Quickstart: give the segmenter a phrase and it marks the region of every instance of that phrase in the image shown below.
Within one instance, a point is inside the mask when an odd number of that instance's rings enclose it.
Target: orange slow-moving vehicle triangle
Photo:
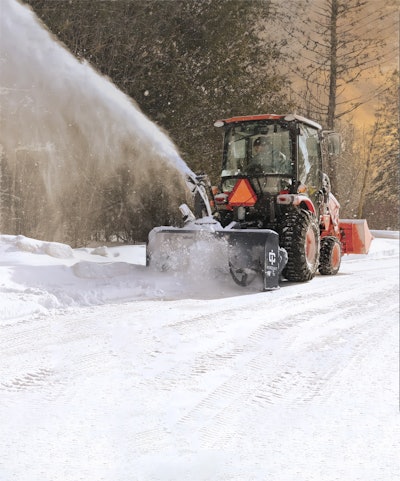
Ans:
[[[233,206],[252,206],[257,202],[257,197],[248,180],[249,179],[240,179],[235,185],[228,199],[229,204]]]

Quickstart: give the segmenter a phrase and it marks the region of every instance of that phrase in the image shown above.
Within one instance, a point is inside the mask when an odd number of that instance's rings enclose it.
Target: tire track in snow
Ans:
[[[281,340],[289,352],[296,346],[296,337],[301,329],[305,329],[307,322],[320,328],[328,327],[328,332],[313,343],[303,343],[302,351],[296,351],[288,356],[284,363],[274,365],[271,361],[273,354],[273,347],[267,352],[254,356],[252,360],[242,367],[239,373],[233,375],[209,394],[180,419],[179,424],[194,429],[199,428],[201,439],[208,446],[221,442],[220,429],[223,424],[227,439],[236,434],[232,428],[233,422],[243,410],[250,411],[257,405],[262,409],[271,404],[288,405],[313,402],[318,397],[318,402],[323,402],[327,387],[345,370],[347,365],[362,352],[367,356],[370,347],[376,343],[386,326],[380,324],[381,313],[377,307],[382,294],[389,294],[386,287],[375,293],[373,300],[369,292],[365,292],[363,299],[357,299],[357,305],[348,305],[348,297],[338,303],[336,298],[335,304],[342,317],[342,326],[332,332],[328,325],[335,321],[335,316],[328,307],[323,313],[320,309],[311,309],[300,319],[294,319],[287,321],[281,319],[271,325],[263,324],[253,331],[247,340],[247,348],[268,340],[268,333],[272,328],[285,329],[286,341]],[[246,346],[232,348],[231,355],[227,354],[219,359],[229,361],[244,351]],[[297,359],[305,355],[310,352],[311,370],[307,364],[299,366]],[[363,316],[368,315],[373,304],[376,311],[367,321],[363,321]],[[329,363],[322,357],[327,351],[330,356]],[[215,353],[210,353],[210,365],[212,366]],[[195,369],[194,373],[203,373],[204,369]],[[291,328],[296,330],[297,334],[290,333]],[[318,357],[324,362],[318,364]],[[325,315],[321,323],[321,313]]]
[[[343,375],[349,369],[349,365],[369,355],[370,349],[376,346],[377,340],[381,338],[387,326],[378,325],[373,335],[366,335],[364,339],[357,341],[358,350],[354,350],[352,355],[346,359],[334,356],[327,369],[307,372],[294,363],[286,363],[275,376],[270,377],[265,373],[257,379],[249,379],[250,376],[241,376],[243,382],[248,381],[247,389],[242,389],[238,377],[235,382],[234,389],[217,390],[204,402],[196,410],[195,425],[200,426],[199,435],[204,447],[226,449],[231,445],[235,445],[248,436],[248,431],[255,427],[263,413],[268,417],[270,409],[274,406],[290,408],[292,406],[297,408],[299,404],[307,404],[311,402],[321,404],[328,401],[335,392],[335,387],[338,382],[343,382]],[[229,393],[231,400],[221,408],[221,395]],[[261,369],[263,363],[253,362],[252,368]],[[211,415],[204,417],[204,406],[206,406]],[[368,330],[371,326],[365,326]]]
[[[14,377],[7,381],[0,382],[0,390],[11,392],[27,391],[36,390],[40,390],[50,384],[54,384],[55,382],[53,378],[54,374],[52,370],[46,369],[41,368],[36,370],[32,370],[20,376]]]
[[[32,320],[28,323],[5,328],[5,333],[0,342],[0,347],[4,361],[0,368],[0,389],[3,393],[4,403],[12,404],[14,398],[11,394],[22,393],[36,393],[40,394],[42,401],[50,401],[65,395],[70,385],[76,390],[80,379],[90,372],[98,374],[108,369],[107,357],[109,353],[107,341],[103,337],[101,332],[96,332],[98,321],[97,316],[90,314],[85,317],[70,312],[42,319]],[[78,350],[73,347],[77,343],[81,343],[83,348]],[[64,401],[68,405],[68,398]]]
[[[152,396],[157,395],[158,387],[173,391],[176,387],[198,393],[199,402],[188,406],[177,422],[179,435],[184,446],[184,432],[196,433],[204,446],[232,445],[236,438],[244,435],[243,420],[251,421],[258,418],[251,417],[252,410],[267,411],[270,406],[291,406],[297,403],[324,402],[349,363],[357,361],[379,338],[379,329],[374,323],[379,321],[381,313],[375,314],[373,321],[363,322],[358,318],[379,304],[380,298],[391,293],[379,285],[380,273],[378,269],[362,296],[357,292],[357,305],[352,298],[351,288],[358,281],[357,276],[339,275],[335,278],[335,291],[331,294],[332,284],[328,279],[317,276],[312,283],[305,285],[284,285],[280,291],[233,298],[233,308],[219,307],[217,302],[212,303],[212,309],[203,302],[196,303],[196,309],[213,310],[205,314],[191,313],[183,305],[185,318],[181,321],[182,312],[170,312],[183,302],[132,303],[123,306],[109,317],[108,322],[115,322],[132,310],[132,322],[139,323],[142,314],[149,318],[148,306],[162,319],[157,327],[158,333],[179,334],[178,339],[167,339],[168,343],[161,346],[161,359],[170,360],[153,376],[140,382]],[[34,329],[30,323],[8,331],[9,335],[4,342],[8,357],[49,348],[54,344],[66,357],[70,347],[87,340],[92,344],[74,355],[65,365],[61,364],[65,381],[80,380],[82,375],[116,367],[110,360],[108,338],[103,338],[113,331],[104,329],[104,321],[100,334],[96,332],[101,316],[114,312],[108,306],[66,313],[51,320],[62,324],[51,326],[48,320],[37,320]],[[135,447],[143,453],[166,447],[173,441],[170,431],[149,414],[150,419],[148,423],[135,429]],[[52,370],[41,365],[30,367],[5,381],[5,389],[12,387],[33,391],[50,385]],[[152,326],[143,325],[138,341],[143,344],[135,359],[143,369],[151,369],[155,349]],[[206,392],[199,390],[200,383],[218,370],[224,377],[215,388]],[[185,364],[174,359],[174,350],[182,347],[182,342],[187,342],[192,351]],[[352,357],[341,349],[352,336],[360,351]],[[337,311],[350,325],[348,329],[343,328],[334,330],[329,326],[337,321]],[[301,336],[302,329],[309,334],[315,328],[322,330],[305,343]],[[333,358],[322,368],[317,363],[327,352]],[[195,340],[215,336],[216,343],[210,345],[209,339],[204,342],[205,350]],[[253,315],[258,313],[265,309],[265,320],[253,322]],[[309,353],[310,366],[304,363],[299,366],[298,359]],[[373,339],[361,333],[376,328]],[[38,383],[29,381],[29,374],[38,374]],[[241,322],[247,324],[248,329],[235,332]],[[274,360],[274,353],[280,352],[280,359]],[[66,403],[72,391],[68,391],[65,396]],[[124,361],[123,352],[117,363]],[[47,376],[38,372],[47,369]],[[321,309],[321,299],[325,301]],[[282,352],[288,353],[284,359]]]
[[[177,365],[170,369],[165,369],[159,374],[157,381],[164,384],[166,379],[173,379],[172,387],[192,377],[196,377],[214,371],[222,370],[236,365],[238,359],[245,353],[252,353],[262,348],[263,344],[267,344],[272,337],[271,330],[285,330],[315,322],[319,327],[335,322],[336,314],[333,307],[337,307],[335,299],[328,299],[324,308],[302,310],[300,306],[293,310],[292,317],[288,319],[286,314],[277,312],[275,307],[272,317],[274,321],[270,322],[266,321],[258,325],[250,325],[251,329],[246,338],[229,338],[229,331],[233,325],[231,318],[232,314],[240,318],[242,322],[251,322],[253,316],[252,312],[259,311],[265,301],[254,303],[250,309],[247,305],[240,308],[236,307],[223,312],[219,315],[211,314],[198,316],[187,321],[171,324],[165,327],[181,330],[182,325],[186,326],[182,329],[186,336],[191,335],[196,325],[196,338],[207,329],[211,330],[216,338],[219,334],[223,341],[204,352],[194,352],[192,357],[188,362],[192,372],[188,372],[188,365],[181,366]],[[349,317],[358,312],[350,307]],[[348,291],[344,287],[343,292]],[[187,330],[189,325],[189,334]],[[222,328],[226,330],[221,332]]]

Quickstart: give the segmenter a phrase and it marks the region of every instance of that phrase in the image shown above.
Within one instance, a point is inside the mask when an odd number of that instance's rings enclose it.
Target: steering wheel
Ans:
[[[263,169],[261,165],[259,164],[254,164],[249,166],[248,165],[247,172],[250,174],[261,174],[263,173]]]

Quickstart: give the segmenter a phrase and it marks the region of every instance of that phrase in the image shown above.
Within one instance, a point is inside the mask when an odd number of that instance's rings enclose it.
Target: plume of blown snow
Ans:
[[[1,119],[0,144],[9,175],[23,186],[23,192],[9,192],[16,197],[23,195],[28,198],[26,210],[33,205],[36,212],[46,212],[36,221],[44,227],[34,233],[50,240],[63,239],[66,219],[73,211],[77,222],[89,224],[104,201],[104,186],[122,169],[129,192],[125,200],[131,205],[152,205],[147,196],[158,197],[153,184],[162,182],[164,193],[164,208],[175,209],[186,195],[184,176],[192,173],[167,135],[141,112],[135,102],[118,89],[111,81],[98,73],[86,62],[81,63],[54,37],[38,19],[30,8],[13,0],[2,0],[0,23],[0,71]],[[139,209],[136,220],[138,224],[146,213]]]

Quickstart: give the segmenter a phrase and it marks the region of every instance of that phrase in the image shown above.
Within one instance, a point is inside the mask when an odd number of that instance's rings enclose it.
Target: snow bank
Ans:
[[[195,297],[203,294],[207,297],[215,297],[215,282],[205,283],[204,279],[210,276],[210,264],[205,251],[187,267],[186,276],[175,273],[161,273],[146,266],[146,246],[142,245],[72,249],[69,245],[53,242],[46,242],[21,236],[0,235],[0,323],[7,323],[31,317],[47,315],[51,310],[93,305],[130,300],[173,298],[181,296]],[[228,295],[236,294],[238,288],[227,279],[220,284],[221,291]]]
[[[371,232],[375,238],[384,238],[395,239],[399,239],[399,231],[378,230],[376,230],[370,231]]]
[[[15,246],[18,250],[33,253],[46,254],[49,256],[62,259],[71,258],[74,256],[72,248],[68,245],[60,243],[52,242],[44,242],[24,237],[20,235],[16,237]]]
[[[256,281],[245,290],[235,285],[221,263],[221,252],[217,249],[210,249],[208,244],[197,246],[184,271],[179,273],[163,272],[146,267],[146,246],[142,245],[72,249],[69,245],[52,242],[46,242],[21,236],[0,235],[0,324],[6,324],[34,317],[45,316],[55,309],[66,309],[72,307],[98,305],[113,302],[122,302],[130,300],[157,299],[210,299],[236,296],[259,292],[260,286]],[[370,259],[379,259],[383,257],[398,255],[399,249],[398,241],[392,233],[388,233],[388,238],[377,238],[373,242],[368,256],[360,256]],[[350,263],[361,257],[352,255],[343,257],[343,263]]]

